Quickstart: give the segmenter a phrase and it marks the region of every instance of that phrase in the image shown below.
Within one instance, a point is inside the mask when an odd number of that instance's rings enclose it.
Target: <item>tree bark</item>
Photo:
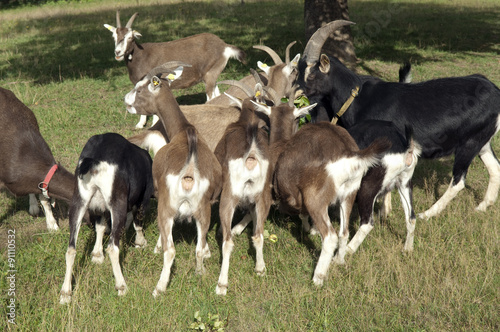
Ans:
[[[308,40],[317,29],[329,22],[340,19],[349,20],[347,0],[305,0],[304,5],[305,39]],[[346,26],[334,32],[327,40],[322,48],[322,52],[328,55],[336,57],[345,64],[350,67],[354,67],[357,61],[350,27]]]

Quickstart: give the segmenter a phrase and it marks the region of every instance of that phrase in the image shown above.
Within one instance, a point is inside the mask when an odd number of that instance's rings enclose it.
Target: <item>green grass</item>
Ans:
[[[266,240],[264,252],[268,274],[261,278],[254,273],[255,256],[249,229],[236,239],[230,267],[228,296],[220,297],[214,295],[221,261],[216,209],[208,238],[213,256],[205,262],[207,273],[201,277],[195,273],[195,230],[193,224],[178,224],[173,231],[177,254],[170,283],[165,294],[154,300],[151,294],[159,278],[163,259],[151,252],[158,235],[155,203],[146,219],[147,249],[137,249],[132,246],[133,231],[129,230],[123,238],[120,257],[129,292],[125,297],[118,297],[109,260],[99,267],[91,263],[90,255],[95,237],[90,227],[82,227],[78,241],[73,284],[74,295],[71,305],[59,306],[59,293],[65,273],[65,253],[69,237],[67,206],[59,204],[57,210],[62,231],[54,234],[47,233],[44,218],[28,216],[28,198],[0,193],[1,302],[0,329],[53,331],[58,330],[148,330],[187,331],[197,311],[208,324],[208,314],[219,314],[228,331],[290,331],[373,330],[483,331],[500,329],[499,308],[499,258],[498,202],[485,213],[476,213],[473,208],[482,200],[489,178],[483,165],[477,158],[469,170],[466,189],[435,219],[417,221],[414,253],[402,253],[405,236],[404,215],[397,195],[393,195],[394,211],[388,220],[379,222],[356,254],[348,258],[346,266],[333,266],[323,288],[316,288],[311,280],[320,249],[321,239],[303,234],[296,219],[272,211],[265,228],[279,238],[275,244]],[[138,118],[125,112],[123,97],[131,88],[124,64],[114,61],[112,35],[103,27],[104,23],[115,25],[115,10],[120,7],[123,21],[136,11],[140,13],[133,27],[143,34],[143,42],[170,40],[210,30],[248,53],[248,66],[231,60],[221,79],[243,77],[260,60],[272,62],[265,53],[252,49],[251,45],[263,43],[283,54],[288,42],[298,40],[291,53],[303,52],[303,2],[298,0],[268,1],[247,1],[244,7],[237,1],[129,1],[51,2],[41,7],[14,8],[0,12],[0,86],[12,90],[36,115],[42,132],[57,160],[73,171],[81,149],[90,136],[110,131],[129,137]],[[413,81],[419,81],[439,77],[482,73],[500,87],[500,7],[496,0],[468,1],[431,0],[415,1],[349,1],[357,55],[360,60],[357,71],[396,81],[398,66],[407,59],[413,62]],[[429,207],[446,190],[451,176],[452,158],[438,161],[419,161],[414,178],[415,209],[419,213]],[[16,230],[16,326],[7,323],[5,312],[7,301],[7,230]],[[203,102],[203,85],[175,93],[183,103]],[[493,142],[494,151],[500,156],[500,143],[497,136]],[[379,24],[379,32],[368,35],[366,29]],[[351,219],[353,235],[358,223],[355,211]]]

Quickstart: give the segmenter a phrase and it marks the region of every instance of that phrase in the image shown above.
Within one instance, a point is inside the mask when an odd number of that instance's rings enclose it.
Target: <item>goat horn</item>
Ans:
[[[120,15],[118,10],[116,13],[116,20],[117,28],[121,28]]]
[[[285,63],[288,65],[290,62],[290,50],[292,46],[296,44],[296,41],[292,41],[294,42],[289,43],[286,49],[286,58]]]
[[[238,87],[239,88],[245,92],[245,93],[248,97],[252,97],[254,94],[252,89],[245,84],[239,81],[233,80],[225,80],[223,81],[217,82],[217,84],[225,84]]]
[[[275,65],[282,64],[283,62],[277,53],[269,47],[262,45],[254,45],[253,48],[262,50],[268,53],[274,61]]]
[[[137,16],[138,15],[137,11],[136,13],[134,13],[127,23],[126,26],[126,28],[131,29],[131,27],[133,23],[133,22]]]
[[[263,88],[266,93],[270,98],[273,102],[275,106],[279,105],[281,103],[281,99],[277,92],[272,88],[267,86],[264,86]]]
[[[319,59],[320,54],[323,46],[326,40],[329,36],[333,32],[341,27],[355,24],[354,22],[343,20],[337,20],[331,22],[320,28],[312,35],[308,42],[306,46],[303,54],[303,58],[310,64],[316,63]]]
[[[180,61],[170,61],[154,68],[146,75],[146,77],[149,81],[153,76],[157,76],[159,74],[170,72],[177,67],[181,66],[186,67],[191,67],[191,65],[184,63]]]
[[[250,71],[254,78],[256,83],[260,83],[262,86],[266,86],[265,85],[262,81],[257,71],[252,68],[250,68]]]

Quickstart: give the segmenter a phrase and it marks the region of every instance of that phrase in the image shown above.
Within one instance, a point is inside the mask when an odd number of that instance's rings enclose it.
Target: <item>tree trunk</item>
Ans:
[[[304,7],[305,36],[307,41],[317,29],[329,22],[340,19],[349,20],[347,0],[305,0]],[[354,67],[357,60],[353,43],[351,32],[350,26],[346,26],[334,32],[326,41],[322,49],[323,53],[336,57],[345,64],[350,67]]]

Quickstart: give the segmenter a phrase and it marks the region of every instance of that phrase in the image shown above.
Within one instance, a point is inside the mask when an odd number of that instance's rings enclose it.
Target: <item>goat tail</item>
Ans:
[[[232,45],[227,45],[224,51],[224,56],[228,59],[232,58],[235,59],[244,64],[246,64],[246,53],[237,47]]]
[[[183,172],[182,177],[181,184],[184,191],[188,192],[192,190],[194,186],[195,180],[196,167],[197,157],[197,149],[198,139],[195,127],[191,126],[186,129],[187,138],[188,152],[186,161],[186,165]]]
[[[407,148],[405,158],[405,164],[408,168],[409,167],[415,162],[416,163],[419,156],[420,156],[421,152],[421,147],[415,141],[413,135],[413,129],[411,126],[405,125],[405,136],[407,143]]]
[[[367,169],[372,166],[376,165],[379,163],[382,156],[387,150],[391,148],[392,144],[387,138],[383,137],[384,138],[378,138],[371,144],[367,148],[358,151],[357,156],[362,160],[364,165]]]
[[[259,154],[257,146],[254,142],[257,142],[258,128],[258,123],[251,123],[246,128],[246,138],[248,145],[250,148],[245,163],[246,168],[249,170],[253,170],[258,164]]]
[[[410,62],[407,62],[401,66],[399,70],[399,82],[402,83],[411,83],[412,79],[411,66]]]
[[[83,158],[79,163],[77,168],[76,171],[76,175],[82,180],[83,176],[90,172],[94,167],[98,165],[99,161],[96,160],[91,158]]]

